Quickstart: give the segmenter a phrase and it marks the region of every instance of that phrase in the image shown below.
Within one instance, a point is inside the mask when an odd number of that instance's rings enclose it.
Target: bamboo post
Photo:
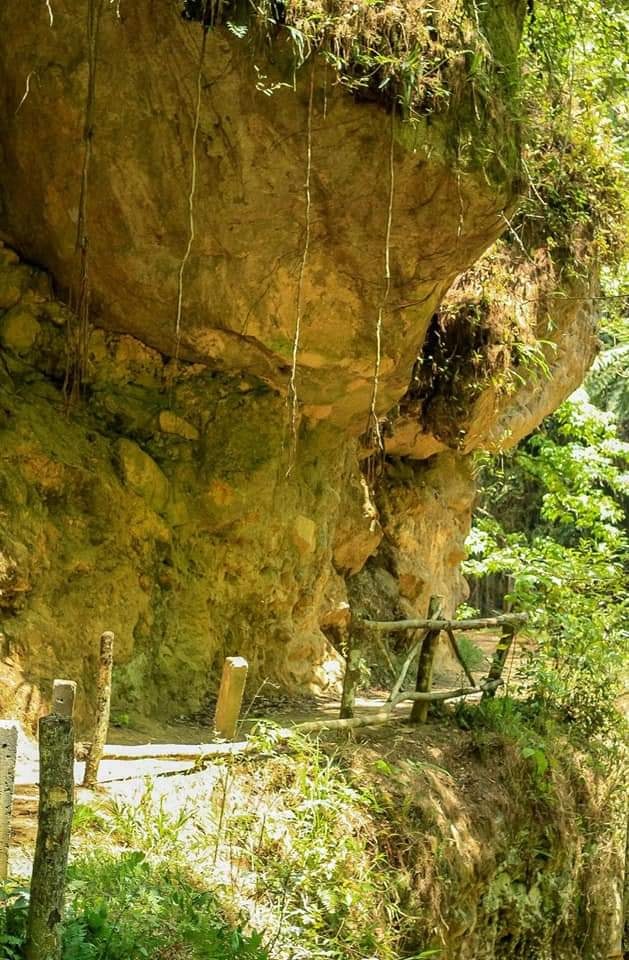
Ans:
[[[73,810],[74,782],[73,778],[74,750],[73,724],[71,719],[53,714],[39,719],[39,762],[40,776],[39,821],[32,873],[25,953],[26,960],[61,960],[63,903]]]
[[[64,679],[55,679],[53,682],[52,707],[52,712],[58,716],[72,719],[74,710],[74,705],[76,693],[76,682]]]
[[[96,712],[93,735],[86,761],[83,783],[84,787],[92,789],[96,787],[98,779],[98,772],[104,749],[109,725],[111,701],[113,658],[114,634],[107,630],[101,635],[100,642],[99,667],[97,683]]]
[[[0,880],[6,879],[8,875],[8,857],[11,832],[11,821],[17,749],[17,727],[15,723],[3,721],[0,725]]]
[[[216,708],[214,725],[216,733],[221,739],[230,740],[234,739],[240,714],[248,670],[248,662],[244,657],[227,657],[224,665]]]
[[[348,647],[341,699],[340,711],[339,715],[341,719],[349,719],[354,717],[356,695],[360,680],[360,668],[362,656],[362,645],[363,637],[361,627],[353,620],[349,625],[348,638]]]
[[[432,684],[433,666],[438,641],[441,629],[427,631],[424,637],[419,658],[416,685],[416,692],[429,692]],[[416,701],[413,705],[410,717],[412,723],[425,723],[428,715],[429,701]],[[439,595],[433,595],[430,599],[428,614],[428,619],[438,620],[441,616],[445,599]]]

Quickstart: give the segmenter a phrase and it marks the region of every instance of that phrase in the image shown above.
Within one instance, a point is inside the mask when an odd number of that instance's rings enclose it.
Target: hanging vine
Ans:
[[[289,453],[289,460],[286,474],[287,478],[293,470],[297,444],[298,398],[297,385],[297,366],[303,315],[303,291],[305,274],[308,260],[311,236],[311,202],[312,146],[312,126],[315,72],[315,62],[313,58],[310,75],[306,143],[306,169],[304,185],[305,223],[305,234],[300,266],[297,289],[295,329],[293,339],[291,365],[287,402],[289,407],[291,439]]]
[[[94,131],[94,121],[98,39],[104,0],[89,0],[87,7],[87,33],[88,79],[83,136],[84,147],[75,249],[79,259],[78,268],[79,276],[77,288],[76,321],[68,325],[68,346],[64,386],[64,394],[67,402],[77,399],[86,375],[89,334],[90,296],[88,212],[89,178]]]
[[[384,445],[381,427],[377,412],[377,405],[382,355],[382,335],[384,315],[390,295],[391,281],[390,253],[395,181],[394,157],[395,135],[395,110],[392,110],[389,153],[389,186],[384,251],[384,281],[383,294],[379,306],[376,327],[376,348],[371,401],[366,433],[368,443],[376,448],[374,452],[369,458],[368,470],[372,480],[375,476],[378,461],[384,454]]]

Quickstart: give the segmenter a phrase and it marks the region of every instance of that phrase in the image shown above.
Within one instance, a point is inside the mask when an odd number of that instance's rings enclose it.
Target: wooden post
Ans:
[[[419,658],[416,685],[416,692],[429,692],[432,684],[433,666],[440,630],[429,630],[424,637]],[[412,723],[426,723],[429,707],[429,702],[417,701],[413,705],[410,717]],[[428,619],[441,619],[445,599],[439,595],[433,595],[430,599],[428,614]]]
[[[341,719],[348,719],[354,717],[356,695],[360,680],[360,670],[362,655],[363,637],[362,630],[356,622],[352,621],[349,626],[348,637],[348,646],[339,715]]]
[[[224,665],[216,708],[214,725],[216,733],[221,739],[230,740],[234,739],[240,714],[248,670],[248,662],[244,657],[227,657]]]
[[[515,636],[515,627],[511,624],[506,624],[502,626],[501,638],[495,651],[487,678],[487,681],[501,681],[503,670]],[[481,699],[494,698],[498,685],[494,683],[484,690]]]
[[[516,629],[514,623],[507,623],[502,625],[501,638],[495,651],[487,678],[487,682],[492,681],[484,691],[481,700],[495,697],[496,691],[501,680],[505,664],[515,637]],[[514,577],[509,575],[507,579],[507,590],[510,594],[514,588]],[[512,604],[509,600],[505,605],[505,611],[511,612]]]
[[[92,740],[87,757],[83,782],[83,786],[91,789],[95,789],[98,779],[98,772],[104,749],[109,725],[111,700],[113,660],[114,633],[107,631],[102,634],[100,640],[99,672],[97,682],[96,713]]]
[[[11,821],[17,748],[17,725],[11,722],[1,721],[0,726],[0,880],[6,879],[8,875],[8,857],[11,829]]]
[[[74,782],[73,778],[74,750],[73,724],[71,719],[52,714],[39,720],[39,792],[39,820],[31,883],[25,954],[26,960],[61,960],[63,903],[73,810]]]
[[[72,719],[74,710],[74,705],[77,685],[74,681],[63,679],[55,679],[53,682],[52,707],[52,713],[59,716]]]

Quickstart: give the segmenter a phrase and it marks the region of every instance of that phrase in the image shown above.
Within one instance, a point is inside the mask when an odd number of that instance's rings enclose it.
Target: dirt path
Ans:
[[[37,743],[21,734],[18,755],[12,829],[11,866],[15,875],[28,875],[37,827],[38,783]],[[194,761],[150,757],[143,759],[104,759],[101,764],[97,797],[127,799],[152,778],[167,775],[184,774],[194,768]],[[110,727],[107,746],[156,745],[170,747],[196,746],[213,742],[211,722],[192,721],[183,718],[173,722],[161,722],[151,719],[139,720],[127,727]],[[287,727],[308,721],[338,718],[340,703],[335,697],[297,698],[283,698],[279,704],[258,697],[245,709],[242,730],[243,738],[262,719]],[[367,716],[382,710],[387,698],[387,690],[368,690],[356,699],[356,716]],[[477,681],[485,676],[497,641],[495,634],[479,635],[474,640],[486,658],[474,675]],[[450,689],[460,685],[462,677],[460,668],[454,664],[440,669],[435,676],[435,686]],[[505,680],[509,682],[521,657],[521,648],[517,647],[512,653],[505,667]],[[94,804],[95,794],[77,787],[76,804]],[[75,765],[75,783],[81,784],[85,764],[78,760]],[[400,704],[394,712],[402,718],[409,715],[409,704]],[[371,728],[371,734],[361,733],[361,738],[366,735],[378,736],[375,728]]]

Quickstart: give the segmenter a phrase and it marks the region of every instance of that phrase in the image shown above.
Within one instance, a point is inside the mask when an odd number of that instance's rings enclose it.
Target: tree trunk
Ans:
[[[74,800],[74,740],[72,719],[51,715],[41,719],[39,723],[40,779],[39,819],[32,875],[25,955],[26,960],[61,960],[63,903]]]

